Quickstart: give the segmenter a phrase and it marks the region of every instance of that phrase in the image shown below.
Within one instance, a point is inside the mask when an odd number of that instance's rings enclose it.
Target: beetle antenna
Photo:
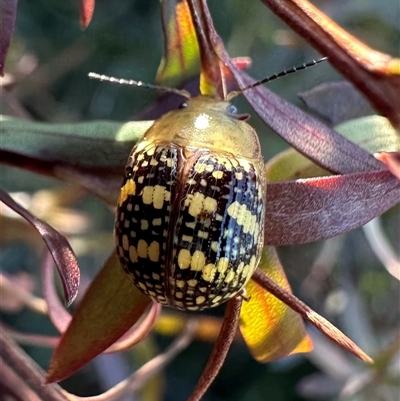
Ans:
[[[120,84],[146,88],[149,89],[154,89],[163,91],[177,94],[188,99],[192,98],[191,97],[189,92],[185,90],[181,90],[172,88],[149,84],[139,81],[122,79],[110,76],[99,74],[91,72],[87,75],[92,79],[97,79],[97,80]]]
[[[327,60],[327,56],[317,60],[313,60],[307,63],[302,64],[291,68],[287,70],[286,69],[278,73],[272,75],[254,83],[238,91],[234,91],[228,94],[227,101],[229,101],[238,95],[250,89],[261,85],[279,78],[290,74],[316,65],[322,62]]]

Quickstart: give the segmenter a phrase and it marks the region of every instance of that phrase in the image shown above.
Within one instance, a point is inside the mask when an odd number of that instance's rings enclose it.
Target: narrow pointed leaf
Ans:
[[[214,28],[211,16],[208,9],[207,4],[205,0],[187,0],[188,2],[197,36],[201,59],[200,92],[204,95],[214,95],[221,99],[225,98],[227,94],[227,83],[231,78],[230,70],[225,68],[225,66],[218,54],[223,51],[224,47],[222,40],[217,34]]]
[[[368,99],[377,111],[387,117],[395,127],[400,127],[400,102],[398,102],[398,95],[400,91],[400,60],[371,49],[339,26],[316,7],[306,0],[261,0],[269,8],[294,30],[298,33],[323,55],[328,57],[332,65],[356,86]]]
[[[75,255],[66,238],[45,222],[37,218],[12,199],[7,193],[0,189],[0,201],[5,204],[25,219],[39,232],[46,244],[56,264],[62,282],[66,304],[70,305],[76,297],[78,291],[80,276],[80,272]]]
[[[94,121],[89,123],[59,124],[40,123],[15,119],[8,119],[3,117],[0,135],[1,142],[0,157],[0,162],[78,184],[101,198],[111,205],[115,205],[120,187],[123,169],[131,149],[148,128],[152,125],[153,121],[143,121],[123,123],[119,123],[104,121]]]
[[[90,23],[92,18],[95,6],[95,0],[79,0],[80,6],[80,24],[82,29],[86,29]]]
[[[260,362],[266,362],[278,359],[291,354],[304,352],[308,352],[312,350],[312,343],[311,339],[307,334],[301,317],[289,307],[278,299],[273,295],[257,285],[254,281],[250,280],[246,286],[246,290],[249,301],[243,303],[240,319],[240,330],[254,358]],[[262,258],[258,267],[267,275],[283,288],[290,292],[290,286],[275,251],[272,247],[265,247],[263,251]]]
[[[53,324],[59,333],[64,333],[72,318],[70,314],[61,303],[58,296],[55,286],[54,280],[53,269],[54,268],[52,259],[47,255],[46,255],[42,264],[42,275],[43,295],[45,300],[47,304],[48,314]]]
[[[90,169],[99,168],[121,168],[125,163],[131,149],[137,141],[152,124],[152,121],[120,123],[105,121],[95,121],[82,123],[60,124],[43,123],[14,119],[6,119],[1,122],[2,130],[0,136],[2,145],[0,156],[0,161],[17,164],[19,158],[29,159],[34,164],[46,163],[51,166],[60,165]]]
[[[5,1],[1,1],[0,4],[0,76],[4,76],[4,65],[6,56],[11,40],[14,29],[15,22],[17,10],[17,0],[9,0]]]
[[[386,235],[381,223],[381,218],[376,218],[364,226],[363,229],[364,234],[371,248],[377,257],[388,272],[395,278],[400,281],[400,259],[398,255],[397,249],[393,247]]]
[[[400,202],[400,181],[387,170],[344,175],[340,176],[318,177],[293,181],[268,183],[267,190],[268,198],[266,214],[265,237],[265,244],[276,245],[300,244],[330,238],[361,226]]]
[[[157,73],[156,81],[161,85],[172,87],[177,87],[184,81],[199,74],[200,66],[200,60],[199,49],[190,11],[186,0],[178,0],[168,1],[164,0],[162,3],[162,17],[164,36],[164,54],[163,59]]]
[[[53,355],[48,372],[47,381],[50,382],[62,380],[72,374],[119,339],[131,326],[137,322],[151,302],[150,298],[141,293],[131,282],[119,264],[117,257],[114,252],[92,283],[78,307],[68,328],[62,337],[59,345]]]
[[[292,146],[308,158],[327,170],[341,174],[383,169],[383,165],[376,160],[373,156],[332,129],[276,95],[264,87],[260,86],[244,92],[246,98],[263,121],[280,136]],[[235,67],[231,62],[227,60],[237,82],[240,87],[245,87],[255,82],[246,74]]]
[[[323,124],[305,113],[293,105],[285,101],[265,88],[260,86],[244,92],[246,98],[263,121],[267,124],[285,140],[300,152],[322,167],[332,172],[341,173],[352,173],[362,171],[383,169],[382,165],[373,156]],[[209,66],[215,66],[208,73],[209,81],[215,84],[219,80],[214,80],[209,77],[216,77],[220,65],[224,65],[228,69],[239,87],[244,88],[256,82],[236,67],[225,50],[222,41],[216,32],[204,0],[188,0],[198,38],[202,60]],[[217,86],[217,94],[226,96],[226,86]]]
[[[389,152],[393,152],[400,148],[400,138],[391,124],[385,117],[374,115],[348,121],[337,126],[336,130],[345,137],[363,148],[372,154],[385,150]],[[291,180],[301,178],[309,178],[318,176],[329,175],[329,172],[318,166],[294,149],[288,149],[274,157],[266,163],[266,173],[268,181],[274,181]]]
[[[272,294],[287,305],[320,330],[325,335],[337,344],[362,360],[369,363],[373,363],[373,360],[349,338],[331,323],[314,311],[307,305],[292,294],[283,288],[261,270],[257,268],[253,274],[252,279],[261,287]]]
[[[137,344],[145,338],[152,330],[161,313],[162,305],[157,303],[153,303],[147,315],[138,326],[131,327],[128,331],[105,351],[105,353],[109,353],[118,352],[125,350],[132,347]]]

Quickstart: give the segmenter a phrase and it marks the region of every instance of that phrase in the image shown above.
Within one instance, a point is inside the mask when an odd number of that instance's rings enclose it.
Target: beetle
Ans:
[[[198,96],[185,101],[180,109],[169,112],[156,121],[132,150],[125,169],[125,175],[119,196],[115,222],[115,237],[117,253],[121,264],[135,285],[143,292],[159,303],[185,310],[198,310],[219,305],[239,293],[251,276],[259,262],[263,243],[263,235],[265,203],[265,180],[263,172],[264,165],[257,134],[249,124],[237,118],[234,107],[230,103],[207,96]]]
[[[266,203],[266,185],[263,159],[257,133],[237,112],[235,108],[228,100],[248,89],[326,60],[322,58],[266,78],[237,92],[231,92],[225,101],[204,95],[191,98],[187,91],[167,88],[90,73],[90,77],[117,83],[160,89],[176,93],[186,98],[179,109],[171,111],[157,119],[131,151],[126,166],[117,206],[114,233],[116,252],[121,265],[137,288],[158,303],[183,310],[194,311],[217,306],[239,294],[244,297],[244,288],[260,261],[264,238],[264,226]]]

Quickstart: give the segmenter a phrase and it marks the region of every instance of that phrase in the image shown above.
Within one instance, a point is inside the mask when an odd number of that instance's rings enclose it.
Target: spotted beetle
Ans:
[[[132,150],[127,162],[117,207],[114,234],[117,254],[121,265],[137,287],[156,302],[183,310],[200,310],[220,305],[240,293],[258,265],[263,247],[266,200],[266,186],[263,159],[257,134],[252,127],[236,114],[236,108],[228,102],[204,95],[192,98],[186,91],[167,88],[90,73],[90,77],[117,83],[160,89],[179,94],[187,99],[178,110],[171,111],[155,121]],[[280,77],[317,64],[327,59],[323,58],[273,75],[228,96],[227,100],[246,90]]]
[[[258,264],[262,250],[265,204],[265,182],[263,170],[263,160],[257,135],[251,126],[237,118],[235,111],[229,103],[205,95],[186,100],[183,108],[168,113],[156,121],[132,150],[125,169],[125,175],[118,202],[115,224],[115,237],[117,252],[121,265],[138,288],[157,302],[184,310],[199,310],[219,305],[236,295],[248,281]]]

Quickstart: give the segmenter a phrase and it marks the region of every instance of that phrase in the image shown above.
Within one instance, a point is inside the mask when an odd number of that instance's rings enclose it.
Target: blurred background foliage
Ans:
[[[26,0],[19,3],[16,28],[7,60],[3,84],[12,85],[12,100],[2,103],[2,113],[46,122],[70,122],[100,119],[125,121],[153,102],[157,94],[153,92],[89,80],[87,75],[90,71],[153,83],[162,56],[163,46],[159,1],[154,0],[98,1],[92,22],[85,32],[80,31],[78,21],[78,1]],[[400,315],[399,284],[384,268],[373,252],[362,231],[358,230],[325,242],[279,249],[283,264],[296,294],[339,327],[372,356],[380,355],[395,339]],[[254,362],[242,341],[235,343],[217,379],[205,396],[204,401],[236,400],[245,401],[271,400],[275,401],[334,400],[349,378],[354,377],[356,384],[369,373],[354,359],[315,334],[316,351],[308,356],[296,356],[265,365]],[[1,166],[1,185],[35,214],[66,234],[77,254],[85,286],[101,266],[113,247],[113,214],[105,204],[75,187],[7,166]],[[209,5],[216,27],[232,57],[249,56],[254,61],[249,71],[254,78],[261,78],[319,56],[298,36],[292,32],[258,1],[210,0]],[[399,56],[400,30],[400,5],[394,0],[320,0],[314,3],[355,36],[380,51]],[[44,248],[38,235],[3,207],[1,236],[2,240],[0,259],[3,271],[25,288],[40,294],[39,271]],[[127,354],[102,356],[63,384],[70,391],[80,395],[90,395],[110,387],[171,342],[171,338],[158,333],[152,336]],[[195,342],[140,394],[130,399],[183,401],[194,387],[211,350],[212,343]],[[296,94],[322,83],[341,78],[327,63],[273,82],[268,86],[284,98],[301,106]],[[8,303],[7,292],[3,292],[1,320],[18,331],[57,335],[47,317]],[[357,391],[357,386],[344,391],[343,400],[398,400],[398,369],[393,377],[364,382],[365,391]],[[266,160],[288,146],[268,129],[253,115],[250,122],[258,131]],[[400,242],[400,215],[398,206],[381,217],[384,230],[392,245]],[[26,351],[46,369],[52,350],[27,345]],[[240,112],[252,112],[243,99],[235,99]],[[221,317],[224,308],[209,312]]]

